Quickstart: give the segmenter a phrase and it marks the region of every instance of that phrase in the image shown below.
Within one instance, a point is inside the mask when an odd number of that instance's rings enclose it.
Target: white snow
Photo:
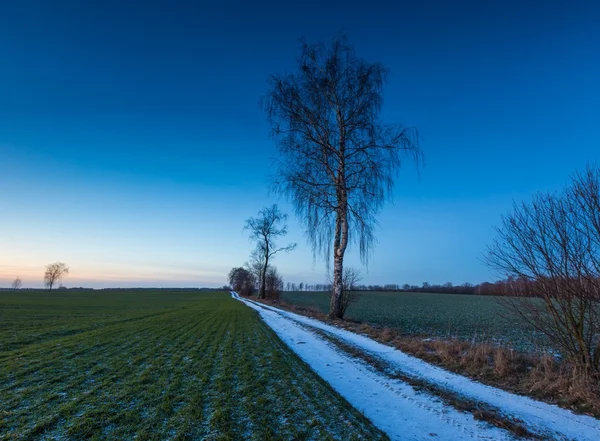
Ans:
[[[362,363],[340,353],[335,347],[301,325],[275,311],[266,309],[250,301],[232,295],[250,307],[258,311],[261,317],[298,356],[310,365],[313,370],[324,379],[341,395],[373,422],[373,424],[388,434],[391,440],[437,440],[444,441],[467,440],[513,440],[512,436],[507,432],[474,419],[471,414],[460,412],[425,393],[416,392],[411,386],[377,373]]]
[[[452,373],[361,335],[326,324],[318,320],[243,299],[232,292],[233,296],[259,312],[260,316],[280,337],[293,350],[337,391],[394,440],[423,439],[455,440],[462,439],[512,439],[507,432],[475,420],[471,414],[460,412],[431,395],[421,392],[417,393],[407,384],[387,377],[368,368],[361,362],[343,355],[321,337],[307,329],[304,325],[324,331],[381,358],[406,375],[422,380],[476,401],[495,407],[506,415],[521,420],[530,431],[548,436],[554,439],[567,440],[600,441],[600,421],[590,416],[579,415],[567,410],[479,383],[463,376]]]

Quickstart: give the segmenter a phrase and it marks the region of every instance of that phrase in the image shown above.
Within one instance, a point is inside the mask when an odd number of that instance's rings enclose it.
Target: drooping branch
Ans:
[[[380,63],[370,63],[356,56],[345,37],[337,38],[329,47],[321,43],[313,45],[303,42],[298,71],[294,74],[270,77],[270,90],[262,102],[280,155],[273,183],[273,190],[288,197],[294,207],[296,215],[303,224],[314,257],[323,256],[329,267],[330,255],[334,256],[333,290],[330,316],[340,318],[344,315],[339,303],[342,293],[344,254],[349,244],[358,242],[361,259],[366,263],[375,241],[376,216],[392,193],[396,177],[404,156],[408,155],[419,165],[422,159],[417,131],[412,128],[378,122],[383,102],[382,91],[388,72]]]

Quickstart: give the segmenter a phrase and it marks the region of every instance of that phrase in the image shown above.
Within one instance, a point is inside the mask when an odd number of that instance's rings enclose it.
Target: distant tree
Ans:
[[[61,281],[63,277],[69,273],[69,269],[65,263],[60,262],[56,262],[46,266],[46,270],[44,276],[44,282],[45,286],[49,288],[49,291],[51,291],[54,284],[57,282]]]
[[[297,74],[270,77],[270,89],[264,100],[265,109],[281,157],[273,184],[275,191],[287,195],[296,208],[296,214],[304,225],[315,257],[321,253],[328,264],[333,249],[333,289],[329,315],[332,319],[342,317],[341,302],[343,287],[343,263],[346,250],[350,242],[358,242],[361,258],[366,262],[375,241],[374,232],[376,217],[394,187],[394,181],[401,164],[401,154],[408,153],[418,162],[421,157],[416,129],[379,123],[379,115],[383,101],[382,88],[388,72],[381,64],[368,62],[358,57],[343,36],[334,40],[330,46],[303,44]]]
[[[229,282],[234,291],[241,295],[248,296],[252,295],[255,289],[255,278],[253,274],[246,269],[242,267],[233,267],[228,276]]]
[[[17,290],[21,288],[22,284],[22,280],[18,277],[12,282],[11,288],[14,290]]]
[[[497,228],[497,237],[487,251],[486,259],[489,266],[498,271],[507,281],[505,285],[514,297],[504,297],[503,302],[516,315],[520,317],[533,328],[542,333],[565,355],[587,372],[600,371],[600,168],[589,166],[586,172],[574,175],[570,186],[560,193],[535,195],[531,202],[515,203],[511,212],[502,218],[501,226]]]
[[[265,298],[266,290],[265,279],[270,260],[272,260],[276,253],[292,251],[296,246],[295,242],[283,247],[278,247],[276,243],[277,239],[287,234],[287,226],[285,223],[287,219],[287,215],[280,212],[276,204],[260,211],[258,218],[251,218],[246,221],[245,228],[250,231],[250,239],[256,242],[255,256],[262,264],[262,270],[260,274],[259,285],[259,298]]]
[[[304,291],[304,284],[305,283],[301,282],[300,283],[298,286],[298,290],[300,291]]]
[[[275,300],[279,298],[283,289],[284,285],[283,279],[281,277],[274,266],[270,266],[267,271],[265,278],[266,298],[273,299]]]

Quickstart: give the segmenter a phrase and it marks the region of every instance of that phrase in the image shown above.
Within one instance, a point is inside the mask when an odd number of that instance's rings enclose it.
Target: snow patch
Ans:
[[[377,356],[392,365],[407,376],[422,380],[470,399],[496,408],[507,416],[521,420],[529,431],[563,440],[596,441],[600,440],[600,420],[588,416],[576,414],[568,410],[486,385],[460,375],[452,373],[391,347],[375,341],[365,336],[329,325],[318,320],[243,299],[231,293],[237,298],[261,313],[261,317],[272,327],[272,322],[282,330],[273,329],[279,334],[292,326],[285,327],[268,313],[275,314],[287,321],[306,325],[324,331]],[[314,370],[319,371],[312,365],[323,363],[318,355],[308,362]],[[361,408],[361,404],[356,405],[341,390],[337,391],[345,397],[356,407]],[[397,422],[402,434],[407,435],[403,423]],[[324,342],[314,334],[305,330],[314,339]],[[313,341],[306,337],[302,340],[308,342],[307,346],[312,345]],[[351,389],[358,389],[358,384],[354,384]],[[294,351],[298,353],[298,346],[294,345]],[[365,384],[359,387],[369,387]],[[429,400],[435,399],[429,396]],[[329,347],[330,351],[335,350]]]
[[[398,380],[393,380],[372,370],[360,361],[352,359],[338,351],[335,347],[301,325],[276,311],[266,309],[250,301],[243,299],[232,293],[233,296],[258,312],[260,316],[290,348],[339,393],[393,440],[437,440],[444,441],[467,440],[510,440],[514,439],[510,433],[474,419],[470,413],[460,412],[428,394],[416,391],[410,386]]]

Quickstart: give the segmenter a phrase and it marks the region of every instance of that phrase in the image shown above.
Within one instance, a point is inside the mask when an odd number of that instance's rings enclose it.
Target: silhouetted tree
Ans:
[[[22,280],[18,277],[12,282],[11,287],[13,290],[17,290],[21,288],[22,284]]]
[[[228,276],[230,285],[233,289],[235,291],[241,295],[248,296],[252,295],[255,289],[255,278],[253,274],[246,269],[242,267],[233,267]]]
[[[486,259],[488,264],[508,279],[506,286],[515,297],[503,297],[504,302],[508,308],[535,329],[542,333],[567,356],[584,368],[586,372],[600,370],[600,170],[596,167],[589,167],[585,173],[575,175],[570,186],[558,194],[536,194],[530,203],[514,204],[512,211],[502,218],[502,224],[497,230],[497,237],[487,251]]]
[[[46,270],[44,276],[44,282],[45,286],[49,288],[49,291],[51,291],[54,284],[62,280],[63,276],[68,275],[69,269],[65,263],[60,262],[56,262],[46,266]]]
[[[259,217],[255,218],[251,218],[246,221],[245,229],[250,230],[250,239],[256,242],[255,256],[258,261],[262,262],[262,269],[259,282],[260,285],[258,297],[265,298],[266,289],[265,284],[266,273],[269,266],[270,261],[277,252],[289,252],[295,248],[296,244],[292,243],[284,247],[277,247],[276,242],[278,238],[287,234],[287,226],[285,223],[287,219],[287,215],[280,212],[276,204],[271,207],[265,208],[259,212]]]
[[[270,91],[264,100],[264,105],[280,155],[276,177],[273,182],[275,190],[288,196],[295,207],[296,214],[303,223],[315,257],[322,253],[328,264],[333,247],[333,289],[329,314],[333,319],[342,317],[341,298],[343,290],[343,262],[346,249],[352,241],[358,242],[361,257],[365,262],[374,244],[375,217],[392,191],[395,177],[401,164],[400,155],[406,152],[418,161],[421,157],[416,130],[395,125],[381,125],[378,118],[382,103],[382,89],[388,71],[380,64],[367,62],[357,56],[342,36],[334,40],[331,46],[303,44],[299,69],[296,74],[270,77]]]

